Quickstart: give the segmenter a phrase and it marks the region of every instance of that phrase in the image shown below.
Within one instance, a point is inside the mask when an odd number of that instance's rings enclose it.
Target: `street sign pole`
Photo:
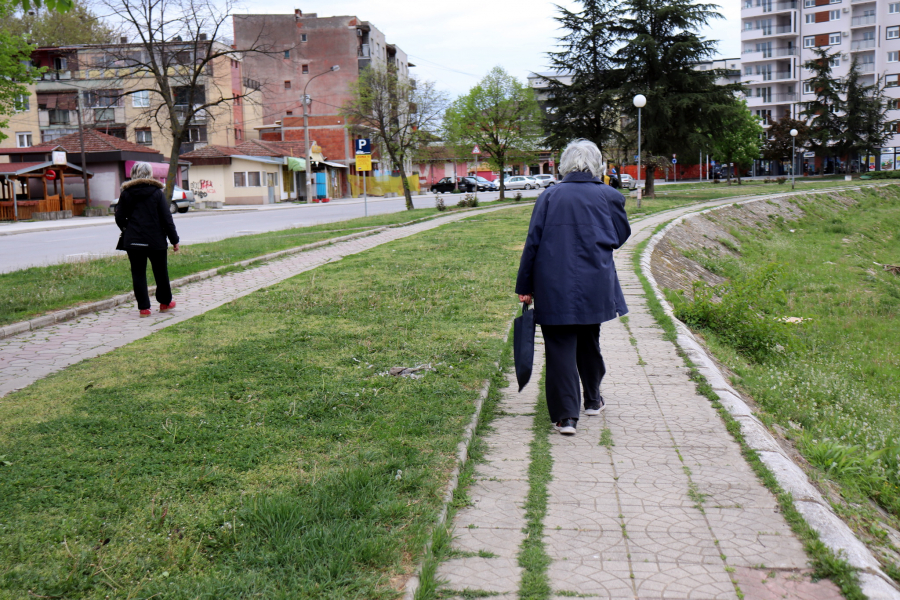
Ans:
[[[480,153],[480,147],[476,144],[472,151],[473,156],[474,154],[475,160],[473,171],[474,193],[476,203],[477,205],[478,178],[477,180],[477,176],[478,160]]]
[[[363,176],[364,198],[364,208],[366,218],[368,216],[367,209],[367,192],[366,173],[367,172],[363,171]]]
[[[371,139],[360,138],[355,140],[356,156],[357,156],[356,165],[357,173],[362,172],[363,178],[364,202],[364,214],[368,217],[367,202],[367,179],[366,172],[371,170]]]

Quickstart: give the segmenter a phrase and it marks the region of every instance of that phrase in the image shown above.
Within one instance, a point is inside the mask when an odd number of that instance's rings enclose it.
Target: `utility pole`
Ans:
[[[76,97],[77,99],[76,105],[77,118],[80,135],[80,148],[82,175],[84,186],[86,204],[85,209],[89,209],[91,200],[90,191],[89,179],[87,175],[85,146],[84,135],[84,130],[82,118],[82,110],[81,105],[82,95],[79,90]]]
[[[306,92],[311,81],[320,76],[331,72],[335,72],[340,69],[340,65],[334,65],[328,70],[314,76],[309,79],[304,87],[302,99],[303,109],[304,138],[305,144],[306,166],[306,201],[311,202],[312,177],[311,164],[311,149],[309,139],[308,116],[308,103],[309,99]],[[283,133],[283,124],[282,126],[282,135]]]

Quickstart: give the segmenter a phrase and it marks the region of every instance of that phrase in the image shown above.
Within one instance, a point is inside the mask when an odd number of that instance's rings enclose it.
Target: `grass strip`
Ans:
[[[674,323],[664,310],[641,268],[640,258],[650,239],[649,238],[637,244],[633,256],[633,267],[641,282],[652,315],[664,332],[664,337],[674,343],[679,355],[689,369],[689,377],[695,384],[698,393],[706,397],[722,418],[728,430],[739,444],[742,454],[759,479],[774,495],[788,524],[801,541],[808,556],[816,578],[828,578],[839,587],[847,600],[865,600],[866,596],[862,593],[857,572],[848,562],[837,555],[819,539],[818,533],[810,526],[794,506],[792,496],[782,488],[773,474],[760,459],[756,451],[747,444],[741,432],[740,425],[719,401],[719,396],[677,343],[677,332]]]
[[[547,553],[543,539],[544,519],[546,515],[548,499],[548,485],[551,479],[553,462],[549,435],[552,427],[546,403],[545,379],[542,375],[539,385],[539,393],[535,408],[535,415],[532,429],[534,433],[530,446],[528,479],[529,483],[529,491],[525,504],[525,535],[518,558],[518,563],[523,569],[519,592],[519,600],[548,600],[552,593],[548,571],[551,560]]]
[[[432,531],[460,440],[484,380],[495,376],[513,307],[510,288],[532,207],[525,206],[458,221],[315,269],[52,375],[0,401],[0,600],[42,596],[97,600],[112,597],[185,599],[255,597],[293,599],[395,599]],[[389,376],[388,368],[432,364],[421,379]]]
[[[116,256],[31,268],[0,274],[0,326],[28,319],[48,312],[72,307],[83,303],[106,299],[133,290],[126,254],[121,253]],[[224,267],[272,253],[384,226],[395,226],[443,214],[435,209],[428,208],[360,218],[339,222],[228,238],[220,241],[183,245],[178,253],[169,253],[168,266],[170,279],[176,279],[211,269]],[[152,273],[148,273],[148,285],[156,285]]]

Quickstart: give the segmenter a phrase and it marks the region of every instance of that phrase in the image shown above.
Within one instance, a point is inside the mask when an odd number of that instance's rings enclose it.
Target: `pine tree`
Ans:
[[[880,77],[874,84],[866,84],[862,83],[857,59],[854,55],[849,72],[844,83],[845,97],[843,123],[843,136],[834,146],[840,156],[846,156],[846,172],[850,173],[850,165],[853,158],[863,154],[873,153],[885,143],[891,134],[886,132],[885,125],[887,121],[886,106],[886,99]]]
[[[800,113],[807,121],[809,128],[808,148],[815,153],[817,157],[827,158],[836,155],[836,145],[845,135],[845,119],[841,116],[845,111],[846,102],[842,98],[845,86],[841,81],[832,75],[832,61],[839,53],[830,54],[824,49],[815,49],[816,57],[806,62],[803,67],[812,72],[813,76],[807,80],[816,94],[815,99],[804,103],[804,108]]]

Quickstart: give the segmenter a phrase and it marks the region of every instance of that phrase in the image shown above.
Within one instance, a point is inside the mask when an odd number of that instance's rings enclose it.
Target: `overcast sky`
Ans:
[[[385,34],[388,42],[399,46],[416,66],[412,71],[421,79],[432,80],[453,97],[466,92],[496,64],[523,80],[531,71],[547,71],[546,52],[552,49],[559,34],[553,16],[557,14],[555,3],[574,9],[578,4],[565,0],[550,2],[543,0],[330,0],[308,4],[295,0],[269,0],[263,4],[257,0],[247,3],[248,13],[292,13],[295,8],[325,16],[354,15],[373,24]],[[721,11],[726,18],[716,22],[710,31],[703,32],[706,37],[720,40],[719,51],[721,57],[740,57],[740,6],[738,0],[723,0]]]

